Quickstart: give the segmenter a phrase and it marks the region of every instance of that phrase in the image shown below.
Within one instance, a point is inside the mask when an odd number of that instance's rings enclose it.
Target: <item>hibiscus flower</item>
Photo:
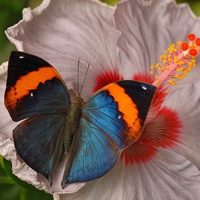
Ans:
[[[194,61],[178,58],[177,62],[181,61],[187,62],[188,68],[176,68],[180,73],[170,75],[169,84],[159,84],[159,70],[163,72],[166,68],[162,69],[165,64],[168,53],[176,60],[176,55],[180,55],[180,48],[186,51],[190,48],[194,50],[192,42],[181,47],[179,42],[177,47],[172,47],[163,55],[164,51],[172,44],[180,40],[185,41],[189,33],[199,34],[200,26],[200,19],[194,16],[186,4],[177,5],[174,0],[156,0],[152,1],[136,0],[130,0],[119,3],[115,9],[94,1],[51,0],[53,1],[44,1],[42,5],[32,11],[28,9],[24,10],[23,20],[6,31],[7,36],[16,46],[20,50],[40,56],[53,65],[59,72],[66,82],[69,88],[76,89],[78,59],[80,59],[80,75],[85,74],[90,60],[90,67],[82,91],[82,95],[85,101],[98,89],[111,82],[124,79],[131,79],[146,82],[157,86],[158,90],[152,103],[141,138],[135,143],[124,150],[118,162],[110,172],[99,179],[84,183],[70,185],[63,190],[57,187],[51,188],[31,169],[25,164],[17,159],[16,153],[12,140],[12,129],[17,125],[12,123],[6,109],[2,107],[1,117],[0,154],[12,161],[14,174],[39,188],[52,193],[64,193],[55,198],[66,199],[159,199],[200,199],[200,172],[199,139],[200,99],[200,67],[199,69],[200,57],[196,58],[197,66],[183,79],[184,75],[194,66]],[[1,75],[1,90],[5,89],[5,75]],[[181,79],[176,87],[174,78]],[[194,35],[189,35],[190,41],[195,41]],[[161,65],[154,65],[161,59]],[[1,101],[3,101],[3,92],[1,92]],[[151,64],[152,72],[155,76],[150,74]],[[79,78],[84,79],[84,75]],[[71,194],[65,193],[76,192]]]

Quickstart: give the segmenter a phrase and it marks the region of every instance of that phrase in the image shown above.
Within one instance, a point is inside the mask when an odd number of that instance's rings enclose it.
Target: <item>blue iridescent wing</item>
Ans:
[[[68,173],[64,176],[62,185],[73,182],[83,182],[95,179],[100,177],[107,173],[116,164],[122,150],[130,145],[140,137],[143,127],[150,105],[155,93],[156,89],[154,86],[143,83],[132,81],[121,81],[119,82],[110,84],[99,91],[88,101],[84,107],[80,124],[78,130],[78,136],[76,142],[75,149],[76,153],[74,157]]]

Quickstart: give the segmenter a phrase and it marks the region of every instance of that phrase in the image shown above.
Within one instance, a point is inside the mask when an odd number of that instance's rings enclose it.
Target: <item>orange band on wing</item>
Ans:
[[[37,71],[33,71],[25,75],[20,77],[18,81],[16,82],[15,86],[11,86],[7,92],[6,91],[5,102],[6,107],[9,106],[13,109],[15,107],[18,100],[27,95],[31,92],[29,91],[32,90],[38,89],[37,88],[40,83],[45,83],[45,81],[53,79],[55,77],[62,79],[55,69],[51,67],[41,67],[43,68],[39,68]]]
[[[131,140],[133,142],[137,141],[141,135],[142,129],[141,124],[141,120],[139,119],[137,106],[136,105],[128,94],[125,93],[125,89],[117,84],[118,83],[112,83],[101,89],[104,90],[108,90],[110,95],[113,96],[114,99],[117,103],[118,101],[118,109],[123,115],[122,117],[127,124],[128,128],[128,134],[129,140]]]

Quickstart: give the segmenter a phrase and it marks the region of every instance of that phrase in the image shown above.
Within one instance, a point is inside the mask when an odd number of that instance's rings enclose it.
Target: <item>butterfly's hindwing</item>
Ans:
[[[39,116],[32,117],[24,121],[17,126],[13,131],[13,135],[15,147],[18,153],[23,160],[33,169],[38,172],[42,174],[50,181],[51,181],[53,174],[60,163],[63,159],[64,153],[64,147],[63,143],[66,130],[65,122],[67,118],[62,115],[37,115]]]
[[[103,131],[96,126],[87,122],[86,120],[82,119],[79,128],[79,136],[82,135],[82,137],[78,137],[77,146],[77,152],[73,160],[70,171],[67,177],[63,177],[63,186],[67,183],[79,182],[83,182],[91,180],[98,178],[102,176],[106,173],[111,170],[111,169],[117,161],[120,153],[120,150],[116,144],[107,136],[106,132]]]

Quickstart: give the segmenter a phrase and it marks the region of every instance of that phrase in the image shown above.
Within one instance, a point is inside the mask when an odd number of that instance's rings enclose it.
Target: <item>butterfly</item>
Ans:
[[[69,183],[90,181],[98,178],[109,172],[117,162],[123,149],[126,148],[138,140],[142,132],[147,114],[156,90],[155,86],[140,82],[129,80],[114,82],[103,87],[90,97],[87,102],[83,105],[83,100],[79,95],[71,102],[68,88],[56,69],[47,62],[37,56],[17,51],[13,51],[10,56],[8,67],[8,73],[5,94],[5,105],[13,121],[17,122],[23,120],[17,125],[13,131],[13,138],[15,147],[18,154],[24,162],[37,172],[43,175],[52,184],[54,174],[60,164],[65,160],[65,169],[63,174],[63,178],[61,183],[62,187]]]

